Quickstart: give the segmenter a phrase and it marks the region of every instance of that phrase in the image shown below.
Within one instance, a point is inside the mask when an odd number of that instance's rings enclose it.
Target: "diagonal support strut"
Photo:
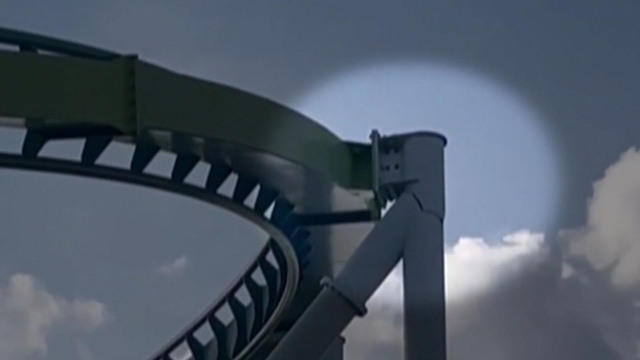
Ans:
[[[446,360],[444,278],[444,250],[442,228],[444,216],[444,148],[447,142],[442,136],[432,133],[416,133],[380,139],[375,131],[372,137],[374,143],[373,156],[374,171],[381,201],[396,201],[390,210],[363,241],[334,281],[324,280],[324,288],[269,356],[267,360],[320,359],[355,316],[363,316],[366,312],[365,303],[400,259],[404,257],[405,313],[405,352],[407,360],[429,359],[436,360]]]

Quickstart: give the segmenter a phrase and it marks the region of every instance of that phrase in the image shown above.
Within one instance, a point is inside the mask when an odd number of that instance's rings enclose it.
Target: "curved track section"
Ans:
[[[276,191],[260,184],[259,180],[234,173],[233,169],[224,162],[206,164],[210,169],[203,186],[186,183],[185,179],[202,160],[196,156],[181,154],[176,155],[171,171],[164,176],[150,174],[144,171],[159,152],[159,148],[147,142],[135,143],[127,169],[97,164],[97,160],[110,144],[116,143],[112,137],[103,135],[102,129],[98,128],[94,131],[101,135],[85,137],[79,160],[53,158],[40,155],[43,148],[50,139],[44,132],[28,130],[24,138],[22,148],[13,153],[0,153],[0,167],[19,169],[44,171],[100,178],[145,186],[181,194],[222,207],[247,219],[267,232],[271,237],[254,260],[220,297],[153,356],[149,360],[164,360],[190,358],[197,360],[224,360],[248,358],[270,334],[295,294],[300,275],[300,260],[309,252],[308,231],[298,226],[293,215],[293,206]],[[236,179],[232,192],[226,195],[219,191],[221,186],[232,177]],[[91,133],[93,129],[87,128],[82,132]]]
[[[0,114],[0,124],[27,129],[21,148],[0,154],[0,167],[53,172],[125,182],[182,194],[226,209],[241,216],[266,231],[270,238],[253,261],[216,300],[154,355],[149,360],[224,360],[245,359],[267,353],[279,339],[277,326],[285,324],[295,296],[305,293],[302,270],[306,268],[310,251],[309,233],[301,224],[324,224],[374,219],[379,213],[372,194],[371,150],[368,145],[347,143],[303,115],[267,99],[223,85],[181,75],[128,56],[80,44],[13,30],[0,28],[0,44],[6,45],[0,51]],[[75,157],[50,158],[45,155],[45,146],[59,140],[77,140],[82,143]],[[124,167],[98,161],[111,145],[132,144],[130,157]],[[168,172],[160,174],[149,171],[151,162],[162,153],[169,153],[174,159]],[[307,192],[316,190],[330,198],[331,207],[322,202],[307,201]],[[188,178],[204,166],[210,168],[202,182],[191,183]],[[230,183],[234,184],[227,194],[220,189]],[[314,282],[307,295],[312,295],[317,286]],[[300,214],[294,214],[294,204],[298,205]]]

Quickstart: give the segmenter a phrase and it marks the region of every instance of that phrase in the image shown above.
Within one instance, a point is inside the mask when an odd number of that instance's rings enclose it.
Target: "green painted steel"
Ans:
[[[107,125],[113,126],[125,133],[133,133],[136,127],[135,120],[132,116],[134,107],[130,102],[133,97],[128,76],[131,60],[122,57],[112,61],[97,61],[78,58],[2,51],[0,55],[0,115],[38,119],[44,119],[42,125],[64,125],[81,123]]]
[[[267,278],[270,270],[272,281],[266,283],[269,298],[276,299],[281,281],[286,284],[268,319],[248,343],[249,335],[238,339],[238,344],[224,350],[230,358],[243,358],[254,350],[269,351],[319,291],[319,279],[334,274],[334,249],[342,249],[344,237],[326,228],[302,229],[308,225],[327,225],[376,220],[380,214],[373,188],[372,150],[370,145],[343,141],[326,129],[300,113],[262,97],[224,85],[179,74],[130,56],[34,34],[0,28],[0,43],[15,46],[14,52],[0,50],[0,125],[16,125],[27,129],[20,154],[0,153],[1,167],[31,169],[105,178],[146,185],[177,192],[217,204],[254,220],[258,224],[270,228],[275,246],[270,251],[278,264],[278,269],[258,258],[222,297],[157,353],[152,359],[168,358],[174,348],[185,342],[194,353],[203,349],[193,341],[195,331],[211,318],[221,304],[232,301],[239,286],[248,286],[247,277],[257,265]],[[95,163],[111,141],[131,142],[135,147],[126,172]],[[40,153],[47,141],[65,138],[85,139],[80,159],[55,160]],[[173,153],[176,158],[170,173],[160,176],[145,173],[145,169],[160,149]],[[187,184],[184,179],[199,161],[209,162],[210,170],[202,186]],[[217,188],[232,175],[236,175],[236,183],[228,202],[220,199]],[[255,206],[243,203],[252,190],[258,190]],[[350,229],[350,240],[362,238],[361,230]],[[242,311],[233,314],[236,321],[244,321]],[[308,238],[314,233],[313,253]],[[273,207],[269,216],[265,212],[270,202]],[[303,269],[306,277],[299,278]],[[244,323],[247,329],[254,327]]]
[[[30,118],[29,127],[46,127],[82,125],[100,125],[113,127],[125,135],[135,136],[151,130],[163,130],[227,142],[275,155],[303,166],[323,175],[329,180],[347,189],[372,189],[370,146],[344,142],[325,128],[299,113],[267,99],[227,86],[179,74],[139,60],[134,56],[124,56],[101,60],[69,56],[61,56],[21,52],[0,51],[0,116]]]

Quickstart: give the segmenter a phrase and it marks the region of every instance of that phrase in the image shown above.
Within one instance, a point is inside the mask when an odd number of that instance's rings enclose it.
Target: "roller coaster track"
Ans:
[[[151,359],[170,359],[169,355],[185,343],[196,359],[229,359],[242,358],[250,352],[273,326],[293,297],[299,276],[298,258],[308,252],[307,243],[308,232],[287,220],[293,207],[285,199],[279,198],[277,192],[239,175],[231,197],[227,197],[216,191],[233,172],[226,164],[213,164],[203,188],[183,182],[188,174],[192,163],[178,156],[169,179],[141,172],[152,159],[145,146],[136,145],[130,168],[125,170],[106,166],[96,165],[94,161],[108,143],[104,137],[88,137],[85,141],[80,162],[39,157],[40,136],[26,133],[21,154],[0,153],[0,167],[46,171],[86,176],[137,184],[182,194],[222,207],[247,219],[268,232],[271,237],[257,257],[229,289]],[[198,340],[195,335],[204,326],[210,326],[215,339]],[[232,319],[225,322],[216,315],[226,306],[231,310]],[[257,187],[258,194],[255,203],[248,206],[244,204],[247,197]],[[241,292],[249,293],[250,300],[242,299],[237,295]]]
[[[301,189],[292,185],[291,177],[318,178],[328,180],[317,180],[342,194],[348,194],[344,189],[370,189],[368,154],[363,146],[343,143],[301,115],[259,97],[220,85],[178,75],[127,56],[91,47],[17,31],[0,29],[0,43],[16,48],[0,52],[0,116],[6,116],[4,124],[27,129],[20,150],[0,153],[0,167],[60,173],[124,182],[181,194],[225,209],[239,215],[267,232],[269,239],[252,262],[216,300],[163,347],[151,356],[150,360],[176,360],[181,352],[196,360],[224,360],[249,358],[267,342],[273,342],[273,333],[294,300],[311,252],[310,233],[304,225],[314,222],[330,223],[337,219],[375,218],[377,210],[370,199],[351,198],[336,212],[318,211],[311,206],[311,216],[294,212],[301,204]],[[68,139],[83,140],[77,157],[53,158],[42,154],[48,143]],[[126,168],[100,162],[101,157],[109,147],[117,143],[131,144],[133,150]],[[162,175],[148,173],[148,166],[159,153],[169,153],[175,158],[170,172]],[[206,178],[199,185],[187,180],[197,167],[209,168]],[[208,102],[216,103],[212,123],[198,117],[210,110]],[[230,181],[235,184],[230,194],[221,193],[221,185]],[[299,142],[310,132],[315,143],[311,145]],[[256,114],[261,114],[266,124],[252,120]],[[286,132],[283,136],[274,134],[276,130]]]

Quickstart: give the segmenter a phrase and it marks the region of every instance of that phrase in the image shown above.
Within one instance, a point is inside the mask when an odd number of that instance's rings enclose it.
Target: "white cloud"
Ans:
[[[587,204],[587,223],[580,228],[561,231],[559,235],[561,242],[566,249],[564,259],[572,268],[573,275],[587,288],[591,289],[588,295],[576,300],[580,307],[584,308],[584,318],[594,325],[608,344],[617,350],[623,359],[638,359],[638,338],[640,334],[640,309],[634,305],[640,300],[640,152],[633,147],[621,154],[617,162],[607,168],[603,177],[594,183],[592,195]]]
[[[445,253],[446,273],[446,283],[447,299],[449,303],[463,301],[471,296],[481,294],[493,287],[499,286],[505,281],[515,278],[524,270],[543,261],[547,254],[547,250],[544,244],[544,234],[532,232],[528,230],[522,230],[503,237],[502,242],[491,246],[482,238],[463,237],[451,248]]]
[[[105,305],[95,300],[77,300],[77,299],[67,303],[68,312],[70,317],[79,325],[80,325],[87,331],[93,331],[105,323],[107,319],[107,313]]]
[[[561,253],[552,253],[545,243],[543,235],[524,230],[505,236],[499,244],[489,244],[483,238],[464,237],[446,251],[447,330],[450,359],[475,359],[479,358],[506,359],[638,359],[638,343],[640,324],[640,248],[640,151],[632,148],[622,154],[619,160],[607,169],[603,178],[594,183],[593,193],[587,204],[587,223],[581,228],[561,231],[559,235]],[[400,358],[402,351],[402,276],[400,268],[396,268],[369,301],[370,312],[367,318],[355,321],[347,332],[348,356],[375,359]]]
[[[499,244],[489,244],[483,238],[466,237],[460,238],[454,246],[447,249],[445,253],[446,295],[448,305],[448,333],[455,333],[457,329],[464,328],[465,316],[454,316],[462,308],[458,305],[473,297],[483,295],[498,287],[506,281],[516,278],[525,271],[537,265],[546,258],[548,252],[544,242],[544,234],[523,230],[503,236]],[[397,358],[401,356],[402,330],[402,298],[403,294],[402,277],[402,268],[400,263],[389,275],[374,294],[367,304],[369,311],[367,318],[355,320],[347,332],[348,338],[348,358],[379,358],[390,357]],[[376,342],[376,346],[371,346],[373,338]]]
[[[189,261],[186,255],[183,255],[170,262],[162,265],[156,268],[156,272],[166,277],[174,277],[179,275],[183,273],[188,265]]]
[[[563,237],[568,244],[570,256],[586,258],[592,266],[598,270],[610,271],[610,279],[617,289],[623,291],[636,290],[640,284],[640,153],[634,147],[622,154],[619,160],[607,169],[603,178],[595,182],[593,195],[589,202],[587,212],[587,224],[582,228],[564,232]]]
[[[48,340],[55,326],[71,326],[76,327],[84,332],[90,332],[103,325],[107,317],[107,313],[105,305],[97,301],[80,299],[68,300],[51,294],[38,283],[30,274],[15,274],[10,277],[8,285],[5,289],[0,288],[0,358],[7,359],[18,359],[25,356],[34,355],[46,355],[48,348]]]

